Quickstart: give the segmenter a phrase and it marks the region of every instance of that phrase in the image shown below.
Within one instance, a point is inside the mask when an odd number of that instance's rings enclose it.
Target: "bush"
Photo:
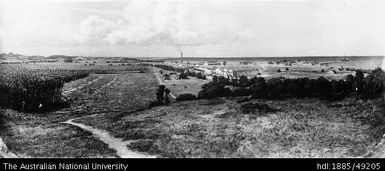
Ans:
[[[170,75],[168,74],[164,74],[163,76],[165,80],[171,80],[170,77]]]
[[[209,82],[211,83],[207,83],[202,86],[203,91],[202,89],[198,94],[198,97],[199,99],[206,98],[225,97],[227,97],[232,95],[232,91],[228,88],[225,88],[225,85],[217,82]]]
[[[254,98],[283,99],[281,98],[303,98],[307,97],[312,98],[314,97],[326,100],[338,100],[354,94],[358,97],[366,99],[378,97],[384,91],[385,83],[385,72],[378,68],[370,72],[365,78],[362,71],[356,69],[356,76],[348,75],[345,80],[329,80],[321,76],[317,79],[301,78],[295,79],[277,78],[273,78],[267,81],[265,79],[256,77],[249,79],[247,77],[241,76],[239,80],[235,79],[229,80],[230,79],[213,76],[213,81],[202,86],[202,90],[198,93],[198,98],[208,98],[232,96],[246,96],[250,95]],[[227,86],[232,86],[232,91],[225,87]]]
[[[182,73],[179,75],[179,79],[188,79],[188,75],[186,73]]]
[[[372,98],[380,96],[384,91],[385,79],[385,73],[379,68],[376,69],[361,81],[362,85],[361,85],[357,87],[361,87],[362,90],[360,96],[361,94],[361,98],[368,99],[368,98]]]
[[[207,79],[205,75],[199,72],[199,73],[196,74],[196,77],[199,79],[206,80]]]
[[[186,93],[187,94],[182,94],[177,97],[176,100],[177,101],[185,101],[192,100],[196,100],[197,98],[195,95]]]
[[[149,103],[149,107],[154,107],[163,105],[164,104],[158,101],[150,101]]]

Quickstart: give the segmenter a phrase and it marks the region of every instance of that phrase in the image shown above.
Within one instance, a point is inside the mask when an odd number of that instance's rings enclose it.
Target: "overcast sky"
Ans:
[[[149,57],[179,56],[181,50],[187,56],[288,56],[329,55],[385,55],[385,3],[381,0],[296,0],[222,1],[196,1],[192,0],[178,1],[78,1],[71,0],[45,1],[28,1],[2,0],[0,4],[0,51],[20,53],[28,55],[44,55],[63,54],[67,55]]]

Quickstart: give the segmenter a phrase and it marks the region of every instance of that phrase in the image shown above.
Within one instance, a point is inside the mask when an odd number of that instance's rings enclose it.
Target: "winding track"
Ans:
[[[10,151],[9,150],[5,143],[4,142],[0,136],[0,158],[4,157],[5,158],[18,158],[18,156]]]
[[[61,123],[68,124],[69,124],[80,128],[84,130],[92,133],[94,137],[98,138],[99,140],[108,145],[108,147],[117,151],[117,155],[122,158],[155,158],[156,156],[147,155],[143,153],[135,152],[128,149],[127,146],[128,145],[134,141],[125,141],[124,142],[122,138],[115,138],[109,134],[110,133],[104,130],[94,128],[90,126],[85,125],[81,123],[76,123],[72,121],[79,119],[84,118],[86,117],[79,117],[81,118],[76,118],[70,119]],[[97,114],[95,115],[85,116],[87,117],[93,117],[101,114]]]
[[[158,72],[157,72],[154,68],[153,71],[157,79],[158,83],[164,85],[165,84],[160,77]],[[174,99],[176,99],[176,96],[171,93],[170,92],[170,96]]]

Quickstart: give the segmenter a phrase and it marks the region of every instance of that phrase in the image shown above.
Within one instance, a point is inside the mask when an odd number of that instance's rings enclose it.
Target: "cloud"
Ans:
[[[242,30],[235,27],[236,21],[230,17],[222,17],[208,11],[204,11],[192,2],[137,1],[132,1],[125,7],[123,15],[120,19],[115,22],[109,21],[97,16],[93,16],[86,19],[82,22],[81,27],[82,33],[80,42],[84,44],[130,45],[136,45],[147,46],[156,44],[163,45],[167,45],[175,47],[179,50],[184,46],[195,46],[209,44],[218,44],[231,41],[247,41],[252,39],[254,35],[252,31],[248,30]]]
[[[83,43],[91,45],[100,44],[106,44],[106,37],[114,31],[112,30],[116,27],[115,24],[109,21],[105,20],[98,16],[91,16],[84,20],[81,24],[81,32],[80,43]]]

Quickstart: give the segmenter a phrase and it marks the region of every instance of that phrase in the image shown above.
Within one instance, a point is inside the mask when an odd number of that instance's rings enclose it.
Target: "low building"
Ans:
[[[240,64],[243,65],[251,65],[254,64],[250,61],[241,61]]]

